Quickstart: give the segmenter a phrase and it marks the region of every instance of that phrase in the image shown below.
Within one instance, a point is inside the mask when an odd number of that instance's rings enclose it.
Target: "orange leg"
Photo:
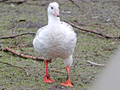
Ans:
[[[70,67],[68,66],[66,67],[67,73],[67,78],[68,78],[66,82],[62,83],[59,84],[65,86],[73,87],[73,84],[72,86],[71,81],[69,77],[69,73]]]
[[[46,83],[50,83],[55,82],[55,81],[49,78],[48,70],[47,67],[48,69],[48,64],[49,60],[47,60],[45,61],[46,65],[46,71],[44,77],[44,82]]]

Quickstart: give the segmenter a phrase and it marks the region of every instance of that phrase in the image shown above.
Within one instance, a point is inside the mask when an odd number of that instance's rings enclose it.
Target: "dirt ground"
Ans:
[[[36,60],[22,58],[9,52],[2,51],[2,46],[9,47],[18,52],[29,55],[36,56],[40,56],[34,49],[32,44],[33,38],[34,40],[35,35],[31,34],[19,36],[14,38],[1,39],[1,37],[8,36],[16,35],[22,33],[28,32],[32,32],[36,33],[38,29],[47,24],[47,8],[49,3],[55,1],[60,4],[60,17],[62,21],[72,22],[81,27],[95,31],[97,31],[105,35],[116,36],[120,36],[120,0],[25,0],[0,0],[0,55],[0,61],[10,63],[10,64],[25,68],[28,72],[30,76],[26,76],[25,70],[15,67],[2,63],[0,63],[0,90],[89,90],[90,85],[91,85],[95,78],[100,77],[98,74],[105,66],[93,65],[87,62],[88,60],[100,64],[104,64],[106,65],[110,58],[113,56],[119,45],[119,39],[111,38],[113,39],[106,38],[89,32],[81,31],[80,29],[74,28],[77,35],[77,43],[73,57],[74,61],[70,71],[70,76],[72,83],[74,87],[73,88],[60,86],[58,83],[65,82],[67,73],[66,74],[65,66],[60,58],[52,59],[52,61],[49,65],[49,73],[52,79],[53,79],[57,82],[51,84],[43,83],[43,79],[45,71],[45,63],[41,61],[34,61]],[[73,2],[70,1],[75,1]]]

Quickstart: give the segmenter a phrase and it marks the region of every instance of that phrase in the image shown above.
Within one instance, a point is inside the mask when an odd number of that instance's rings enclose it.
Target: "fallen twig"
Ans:
[[[90,30],[91,29],[86,29],[74,24],[75,23],[67,22],[68,23],[74,27],[83,31],[90,32],[101,36],[106,38],[110,38],[111,40],[111,38],[120,39],[120,36],[113,36],[105,35],[99,32]]]
[[[45,6],[49,4],[50,2],[45,3],[41,4],[37,3],[36,4],[28,2],[26,2],[26,4],[36,6],[36,5],[39,6]]]
[[[116,27],[110,26],[109,26],[105,25],[107,26],[93,24],[87,24],[75,21],[75,24],[82,26],[89,26],[102,28],[111,27],[109,28],[114,28]],[[115,26],[119,28],[120,28],[120,26]]]
[[[81,7],[77,5],[73,0],[68,0],[70,1],[76,6],[79,8]]]
[[[119,5],[120,3],[120,1],[118,0],[119,1],[115,0],[110,0],[108,1],[104,1],[103,4],[106,3],[115,3]]]
[[[75,22],[74,20],[75,24],[82,26],[87,26],[98,27],[102,27],[103,28],[108,27],[108,26],[104,26],[93,24],[87,24],[76,21]],[[112,26],[111,28],[113,28]],[[109,27],[110,27],[111,26],[109,26]]]
[[[16,55],[24,58],[28,58],[39,61],[43,61],[45,60],[41,57],[37,57],[28,55],[22,54],[11,49],[7,47],[5,48],[6,50],[4,51],[8,51]]]
[[[120,28],[120,27],[111,15],[105,10],[101,8],[104,12],[108,14],[111,19],[116,27]]]
[[[59,73],[66,73],[64,71],[53,69],[51,69],[51,71]]]
[[[48,4],[52,2],[50,0],[50,2],[39,4],[40,3],[33,4],[35,3],[26,2],[26,4],[36,6],[36,5],[39,6],[43,6],[50,5]],[[66,1],[62,3],[58,2],[60,6],[61,5],[62,5],[66,3],[68,1]]]
[[[13,65],[9,63],[0,61],[0,63],[2,63],[15,67],[22,69],[25,71],[27,76],[29,76],[29,74],[25,68],[18,66]]]
[[[34,74],[37,74],[42,70],[40,69],[39,71]]]
[[[0,1],[1,2],[7,3],[8,4],[13,3],[19,5],[23,3],[27,2],[27,0],[18,0],[14,1],[8,0],[4,0]]]
[[[106,64],[98,64],[94,62],[87,60],[87,64],[88,63],[95,66],[104,66]]]
[[[33,32],[25,32],[27,33],[23,33],[16,35],[10,36],[0,37],[0,39],[4,39],[13,38],[24,35],[31,34],[35,34],[33,35],[37,34]]]

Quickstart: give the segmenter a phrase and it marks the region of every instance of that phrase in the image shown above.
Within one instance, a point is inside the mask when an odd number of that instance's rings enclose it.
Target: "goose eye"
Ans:
[[[53,7],[50,8],[53,9]]]

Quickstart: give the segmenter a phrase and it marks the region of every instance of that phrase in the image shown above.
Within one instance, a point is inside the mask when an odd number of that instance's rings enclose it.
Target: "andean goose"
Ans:
[[[73,62],[73,58],[72,58],[75,46],[76,46],[76,35],[71,25],[68,24],[64,22],[60,21],[59,12],[59,4],[55,2],[51,3],[50,3],[47,10],[48,12],[48,25],[45,26],[41,28],[37,31],[36,36],[33,41],[33,45],[36,51],[41,54],[45,61],[46,65],[46,71],[44,77],[44,82],[47,83],[55,82],[54,80],[50,79],[47,68],[48,68],[48,63],[50,59],[58,58],[58,57],[63,59],[63,61],[66,67],[67,73],[67,81],[63,83],[60,83],[60,85],[68,86],[73,87],[71,83],[71,81],[69,77],[69,73],[70,67],[71,66]]]

